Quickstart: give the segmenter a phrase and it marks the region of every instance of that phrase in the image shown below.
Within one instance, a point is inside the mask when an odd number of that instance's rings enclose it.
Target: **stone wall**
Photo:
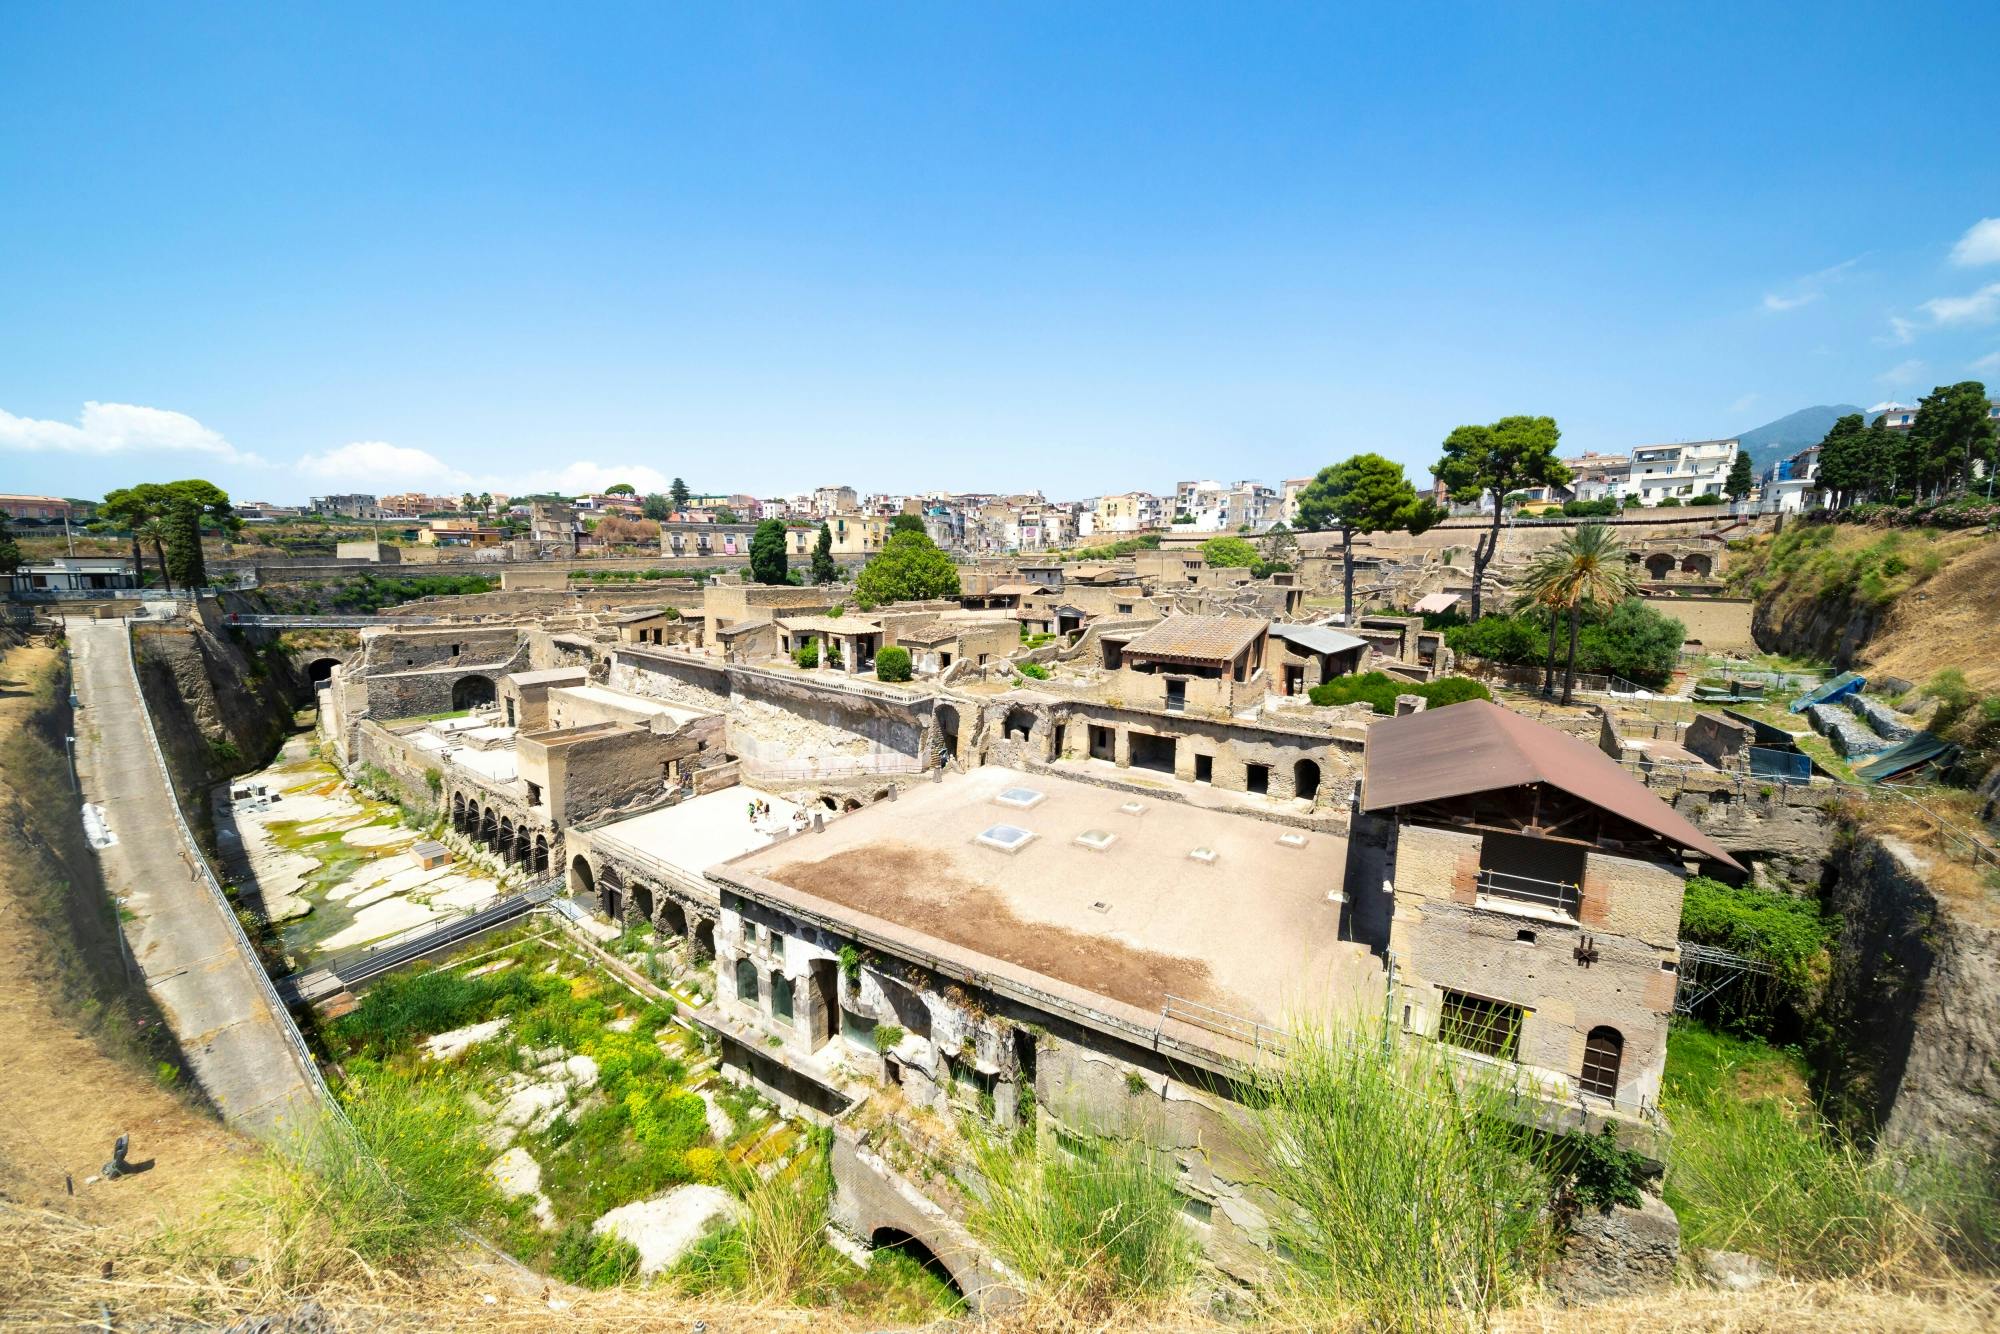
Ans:
[[[1758,647],[1752,627],[1756,604],[1747,599],[1669,596],[1649,598],[1647,605],[1661,614],[1680,621],[1685,626],[1688,640],[1699,641],[1703,648],[1712,651],[1750,652]]]
[[[1860,835],[1837,850],[1825,907],[1842,922],[1822,1014],[1833,1035],[1821,1079],[1830,1104],[1852,1130],[1894,1147],[1990,1157],[2000,1153],[2000,931],[1989,913],[1942,898],[1931,886],[1932,870],[1920,854],[1895,839]]]

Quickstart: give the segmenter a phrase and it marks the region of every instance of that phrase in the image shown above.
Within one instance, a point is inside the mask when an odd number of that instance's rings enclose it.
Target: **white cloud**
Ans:
[[[77,423],[19,417],[0,409],[0,448],[30,453],[58,453],[94,455],[163,452],[199,454],[225,462],[256,464],[263,462],[256,455],[238,449],[218,432],[181,413],[146,406],[86,401]]]
[[[1879,382],[1893,386],[1913,385],[1924,372],[1927,364],[1915,358],[1903,362],[1885,372],[1878,377]]]
[[[1801,307],[1819,299],[1823,293],[1816,291],[1807,291],[1785,296],[1777,293],[1767,293],[1763,298],[1763,308],[1767,311],[1775,313],[1784,312]]]
[[[1759,393],[1751,392],[1741,396],[1732,403],[1728,410],[1733,414],[1738,414],[1748,411],[1760,398]]]
[[[2000,351],[1995,351],[1975,360],[1971,364],[1971,369],[1984,373],[2000,373]]]
[[[462,487],[473,482],[471,477],[424,450],[399,446],[381,441],[351,442],[323,452],[304,456],[298,461],[298,471],[311,478],[378,493],[435,486]]]
[[[1987,218],[1973,225],[1954,246],[1951,258],[1956,265],[1970,266],[2000,263],[2000,218]]]
[[[1876,340],[1877,342],[1892,345],[1907,345],[1913,341],[1916,327],[1913,321],[1899,316],[1890,316],[1889,321],[1892,333],[1886,338]]]
[[[535,472],[511,488],[513,494],[522,494],[549,491],[565,494],[578,494],[601,491],[606,487],[623,482],[631,484],[642,494],[669,491],[671,480],[656,469],[643,465],[621,464],[605,465],[590,461],[576,461],[559,470]]]
[[[1992,283],[1966,296],[1937,298],[1923,303],[1923,308],[1938,325],[1988,324],[2000,319],[2000,283]]]
[[[1850,259],[1805,276],[1778,290],[1766,293],[1762,300],[1762,308],[1768,313],[1782,313],[1803,307],[1820,299],[1829,285],[1839,280],[1850,269],[1859,263],[1863,256],[1857,256]]]

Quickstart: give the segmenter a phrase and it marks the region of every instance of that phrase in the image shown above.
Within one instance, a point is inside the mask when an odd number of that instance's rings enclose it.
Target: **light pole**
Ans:
[[[73,794],[79,791],[75,759],[75,749],[76,739],[73,735],[65,736],[66,751]]]

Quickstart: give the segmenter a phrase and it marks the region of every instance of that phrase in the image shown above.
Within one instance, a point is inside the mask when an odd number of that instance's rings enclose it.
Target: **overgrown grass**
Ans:
[[[1937,1275],[1965,1262],[1989,1267],[2000,1259],[2000,1198],[1990,1162],[1956,1162],[1938,1157],[1869,1151],[1843,1137],[1804,1097],[1801,1066],[1792,1054],[1682,1023],[1671,1033],[1663,1105],[1674,1132],[1664,1191],[1680,1219],[1684,1247],[1750,1251],[1793,1275],[1810,1278]]]
[[[978,1170],[988,1185],[983,1199],[974,1203],[967,1221],[973,1231],[1000,1253],[1026,1284],[1030,1297],[1076,1315],[1106,1314],[1118,1306],[1162,1302],[1179,1294],[1193,1280],[1198,1248],[1183,1220],[1172,1158],[1137,1141],[1017,1136],[999,1139],[976,1131],[969,1136]]]
[[[1459,1064],[1445,1048],[1363,1023],[1350,1027],[1303,1019],[1288,1057],[1261,1075],[1247,1148],[1264,1169],[1263,1184],[1279,1201],[1271,1214],[1274,1240],[1289,1263],[1275,1274],[1268,1293],[1280,1323],[1317,1328],[1344,1312],[1369,1329],[1474,1328],[1530,1285],[1552,1242],[1543,1210],[1551,1184],[1537,1164],[1531,1133],[1515,1119],[1513,1091],[1499,1074]]]

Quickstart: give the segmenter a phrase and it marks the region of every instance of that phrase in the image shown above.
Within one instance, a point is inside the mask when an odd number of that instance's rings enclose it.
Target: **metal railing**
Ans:
[[[470,937],[529,913],[561,894],[564,878],[557,876],[514,894],[505,895],[426,924],[411,932],[366,946],[289,975],[274,983],[279,994],[299,1003],[311,1002],[445,948],[452,948]],[[316,985],[316,975],[326,979]]]
[[[1482,899],[1494,899],[1510,903],[1530,905],[1555,911],[1575,920],[1580,914],[1582,893],[1580,885],[1572,882],[1548,880],[1480,867],[1476,882],[1477,895]]]
[[[1156,1042],[1167,1020],[1172,1019],[1203,1029],[1250,1047],[1259,1054],[1285,1055],[1294,1040],[1290,1033],[1249,1017],[1232,1013],[1168,993],[1163,999],[1159,1026],[1155,1033]]]

